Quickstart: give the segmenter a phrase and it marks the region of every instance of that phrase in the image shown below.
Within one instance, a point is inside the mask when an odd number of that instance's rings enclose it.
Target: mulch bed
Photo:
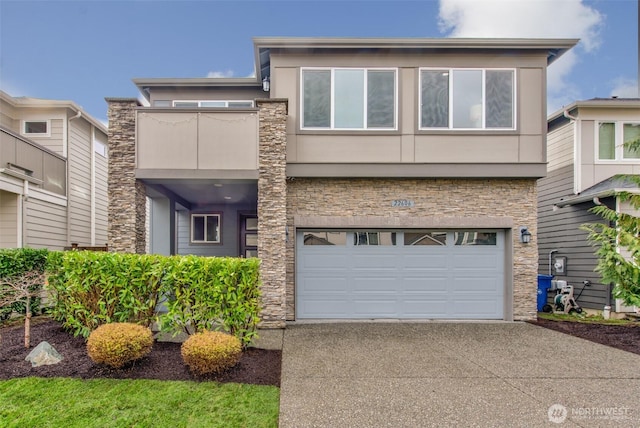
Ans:
[[[640,323],[627,324],[621,325],[608,325],[604,324],[548,320],[539,318],[537,321],[531,321],[532,324],[547,328],[602,344],[634,353],[640,354]]]
[[[120,369],[113,369],[103,365],[97,365],[87,356],[85,338],[73,336],[61,328],[58,322],[47,319],[34,318],[31,329],[31,349],[24,348],[24,329],[23,324],[0,328],[0,379],[34,376],[41,377],[63,377],[89,379],[103,378],[120,379],[149,379],[168,380],[229,382],[262,385],[280,386],[281,360],[281,351],[250,348],[244,352],[238,365],[224,373],[214,376],[194,376],[183,362],[180,353],[180,343],[164,342],[155,342],[149,355]],[[64,357],[59,364],[33,368],[25,358],[32,349],[42,341],[47,341]]]

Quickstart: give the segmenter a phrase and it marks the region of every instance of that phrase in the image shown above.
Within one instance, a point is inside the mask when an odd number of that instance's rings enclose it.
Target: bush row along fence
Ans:
[[[14,276],[30,270],[46,270],[49,284],[44,287],[51,293],[52,302],[51,315],[75,335],[87,336],[100,325],[115,322],[131,322],[148,326],[157,321],[162,331],[175,333],[184,332],[190,333],[208,330],[221,330],[237,336],[245,347],[255,338],[259,317],[259,259],[251,258],[143,255],[85,251],[51,252],[44,250],[21,249],[17,250],[0,250],[0,265],[18,266],[5,270]],[[39,264],[22,260],[36,257],[31,252],[40,254]],[[0,277],[5,276],[5,271],[0,271]]]

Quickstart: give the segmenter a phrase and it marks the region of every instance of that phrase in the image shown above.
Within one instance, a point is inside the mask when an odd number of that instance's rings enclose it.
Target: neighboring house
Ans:
[[[145,200],[150,197],[150,250],[155,253],[261,257],[263,325],[282,326],[286,320],[316,319],[479,319],[524,320],[536,317],[537,249],[537,179],[546,175],[546,71],[549,64],[573,46],[577,40],[255,38],[256,77],[240,79],[133,79],[151,107],[141,107],[136,99],[109,98],[110,212],[109,244],[116,251],[145,252]],[[520,242],[523,227],[532,234],[531,244]]]
[[[623,146],[623,142],[640,137],[640,99],[625,99],[611,98],[577,101],[549,116],[547,141],[548,175],[539,181],[538,216],[539,274],[551,275],[574,286],[574,295],[580,295],[577,303],[583,307],[602,310],[605,305],[611,305],[616,312],[627,312],[633,309],[622,305],[621,301],[612,298],[611,291],[613,284],[603,284],[600,275],[593,271],[597,264],[595,249],[587,240],[588,233],[579,229],[583,223],[603,222],[603,219],[588,211],[597,204],[604,204],[621,212],[637,213],[627,202],[623,202],[615,195],[621,190],[638,193],[639,189],[623,175],[640,174],[640,153],[629,150]],[[584,287],[584,281],[589,281],[591,285]]]
[[[89,115],[73,102],[22,97],[13,97],[0,90],[0,248],[15,248],[26,247],[59,250],[74,243],[83,246],[105,246],[107,241],[107,131],[104,125]]]

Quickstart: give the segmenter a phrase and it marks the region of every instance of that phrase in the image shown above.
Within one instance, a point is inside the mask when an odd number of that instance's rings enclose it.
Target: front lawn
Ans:
[[[107,379],[85,380],[65,378],[41,378],[29,377],[0,381],[0,427],[76,427],[80,428],[101,427],[278,427],[279,389],[273,386],[261,386],[230,383],[142,380],[119,380]]]

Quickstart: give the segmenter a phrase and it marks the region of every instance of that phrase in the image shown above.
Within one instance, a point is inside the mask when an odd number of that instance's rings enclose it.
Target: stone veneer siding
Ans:
[[[538,258],[536,241],[537,231],[537,189],[535,179],[359,179],[295,178],[290,180],[287,187],[287,220],[291,236],[287,243],[286,320],[293,320],[295,316],[295,226],[309,226],[305,224],[294,224],[294,220],[301,217],[327,217],[327,225],[342,218],[342,223],[353,223],[353,216],[360,218],[364,225],[383,224],[398,228],[407,227],[435,227],[455,228],[455,224],[467,227],[486,227],[494,218],[498,222],[510,224],[512,229],[513,267],[513,320],[528,320],[536,318],[537,268]],[[519,226],[527,226],[532,234],[532,241],[528,246],[519,242]],[[406,199],[415,201],[414,207],[391,208],[394,199]],[[511,246],[507,243],[507,251]]]
[[[144,254],[146,246],[146,193],[144,184],[135,179],[135,166],[136,109],[139,105],[137,99],[125,98],[107,98],[109,127],[108,132],[108,147],[109,151],[108,164],[108,243],[110,251]]]
[[[269,99],[267,100],[256,100],[259,111],[259,143],[258,214],[258,256],[261,260],[260,268],[262,305],[261,320],[261,327],[285,327],[285,322],[286,236],[286,185],[286,134],[287,100]]]

